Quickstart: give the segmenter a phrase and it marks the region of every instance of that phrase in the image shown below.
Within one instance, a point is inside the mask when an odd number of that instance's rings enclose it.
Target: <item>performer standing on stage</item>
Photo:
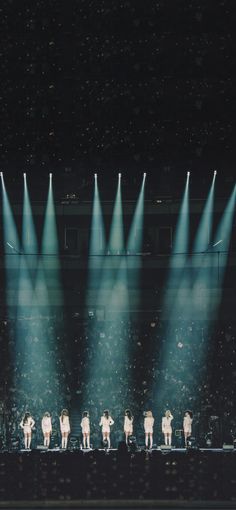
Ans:
[[[100,420],[100,424],[99,424],[102,428],[103,442],[107,441],[108,447],[109,449],[110,447],[110,426],[114,424],[114,421],[109,414],[109,412],[108,410],[104,410],[103,415]]]
[[[128,409],[127,408],[125,412],[124,423],[124,429],[126,444],[128,444],[128,439],[133,433],[133,417],[131,411]]]
[[[67,409],[63,409],[61,413],[60,420],[60,428],[62,439],[61,449],[66,449],[67,447],[68,442],[68,438],[70,431],[70,425],[69,418],[69,414]]]
[[[89,413],[86,411],[84,411],[82,417],[81,425],[83,438],[83,447],[86,448],[90,448],[90,424]]]
[[[24,433],[24,441],[25,449],[30,449],[32,434],[32,430],[35,424],[35,422],[30,413],[29,412],[25,412],[25,414],[20,423],[20,427],[23,429]]]
[[[165,446],[166,445],[167,445],[171,446],[172,432],[171,422],[173,419],[173,417],[170,411],[168,409],[165,413],[165,415],[162,419],[162,431],[164,435]]]
[[[42,419],[41,425],[44,438],[44,446],[49,447],[50,443],[50,437],[52,430],[52,426],[50,413],[49,412],[45,412]]]
[[[192,427],[193,415],[192,411],[186,411],[184,415],[183,423],[183,427],[185,443],[185,447],[187,447],[187,442],[189,436],[190,438],[192,431]]]
[[[145,415],[144,421],[145,439],[145,445],[148,449],[148,444],[150,441],[150,449],[152,448],[153,444],[153,432],[154,418],[151,411],[147,411],[144,415]]]

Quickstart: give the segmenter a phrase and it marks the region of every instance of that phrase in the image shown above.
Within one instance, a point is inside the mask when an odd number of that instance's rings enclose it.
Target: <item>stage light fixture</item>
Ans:
[[[94,174],[95,179],[97,179],[97,173]]]
[[[214,247],[218,245],[223,242],[223,239],[222,239],[218,241],[213,244],[212,247]]]

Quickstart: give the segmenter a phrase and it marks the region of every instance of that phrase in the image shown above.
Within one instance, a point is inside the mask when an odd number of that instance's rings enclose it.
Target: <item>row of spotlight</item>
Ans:
[[[120,173],[118,173],[118,177],[121,178],[122,176],[122,174]],[[146,178],[147,173],[143,173],[143,177]],[[3,173],[1,170],[0,175],[0,177],[3,177]],[[23,177],[26,178],[27,174],[25,173],[23,173]],[[49,173],[49,177],[52,178],[53,174],[51,173]],[[217,173],[217,170],[214,170],[214,175],[218,174]],[[190,176],[190,171],[188,171],[187,174],[187,176]],[[94,176],[94,178],[97,178],[97,173],[95,173]]]

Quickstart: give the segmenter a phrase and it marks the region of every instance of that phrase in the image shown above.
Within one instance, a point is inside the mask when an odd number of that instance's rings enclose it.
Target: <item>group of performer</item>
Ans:
[[[104,410],[99,423],[101,427],[103,444],[106,444],[108,449],[111,446],[110,437],[111,426],[115,423],[108,410]],[[70,425],[69,413],[67,409],[63,409],[59,418],[60,423],[61,441],[61,449],[67,449],[69,435],[71,430]],[[24,441],[25,449],[30,449],[31,443],[32,433],[35,423],[35,421],[29,412],[26,412],[20,423],[20,427],[24,430]],[[153,446],[153,435],[154,419],[152,411],[145,411],[144,417],[145,446],[151,449]],[[172,441],[172,423],[173,417],[169,409],[162,418],[162,432],[164,436],[164,444],[171,447]],[[50,412],[45,412],[41,422],[41,426],[44,439],[44,446],[49,448],[52,429],[52,422]],[[84,411],[82,415],[81,425],[83,440],[83,448],[90,448],[90,419],[88,411]],[[133,434],[133,427],[134,419],[130,409],[126,409],[124,419],[124,432],[126,444],[128,445],[130,438]],[[191,436],[192,428],[193,415],[191,411],[186,411],[183,420],[183,431],[186,448],[188,439]]]
[[[30,449],[32,436],[32,431],[34,427],[35,421],[31,415],[30,412],[26,412],[20,423],[20,427],[23,429],[24,435],[24,443],[25,449]],[[69,433],[70,435],[70,426],[69,413],[67,409],[63,409],[59,418],[60,422],[61,440],[61,448],[65,449],[67,448]],[[50,439],[52,431],[52,423],[51,416],[49,412],[45,412],[42,419],[41,424],[44,440],[44,446],[49,448],[50,444]]]

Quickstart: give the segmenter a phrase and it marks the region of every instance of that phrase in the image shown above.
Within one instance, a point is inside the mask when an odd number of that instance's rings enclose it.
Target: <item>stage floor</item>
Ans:
[[[47,448],[43,446],[38,446],[37,448],[29,449],[5,449],[0,451],[0,457],[2,454],[15,452],[22,453],[30,453],[34,452],[49,453],[75,453],[81,451],[85,454],[98,451],[109,453],[110,452],[120,452],[119,448],[109,448],[111,449],[103,448],[70,448],[66,449],[56,448]],[[151,454],[152,452],[169,453],[181,453],[185,454],[193,451],[215,453],[236,453],[236,448],[232,445],[228,445],[220,448],[199,448],[195,447],[189,448],[177,448],[173,447],[169,448],[165,448],[160,446],[152,449],[148,449],[141,447],[137,447],[136,451],[128,450],[132,453],[137,452],[145,452]]]

